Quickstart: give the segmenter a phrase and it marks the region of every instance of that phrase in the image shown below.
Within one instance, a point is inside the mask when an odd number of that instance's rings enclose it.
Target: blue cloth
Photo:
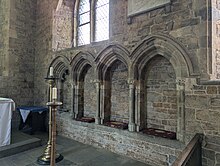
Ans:
[[[17,110],[21,110],[20,109],[29,111],[34,112],[48,111],[48,108],[47,107],[35,106],[24,106],[22,107],[18,107]]]

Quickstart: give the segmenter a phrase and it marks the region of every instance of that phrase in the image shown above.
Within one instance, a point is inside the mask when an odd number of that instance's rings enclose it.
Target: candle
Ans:
[[[53,77],[53,67],[50,67],[49,74],[50,77]]]
[[[52,89],[52,99],[56,100],[57,98],[57,88],[55,87],[53,88]]]

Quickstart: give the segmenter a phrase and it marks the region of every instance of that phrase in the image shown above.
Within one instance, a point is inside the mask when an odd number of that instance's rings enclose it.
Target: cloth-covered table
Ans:
[[[32,134],[36,131],[39,130],[44,131],[46,130],[45,123],[46,115],[46,111],[48,111],[48,109],[47,107],[35,106],[26,106],[22,107],[18,107],[17,110],[19,110],[21,117],[20,125],[19,126],[19,130],[22,130],[27,133]]]
[[[8,145],[10,144],[11,136],[11,123],[12,115],[12,111],[15,110],[15,103],[12,99],[6,98],[0,98],[0,147],[3,146]]]
[[[31,111],[32,112],[38,112],[40,115],[43,111],[47,111],[49,109],[45,107],[33,106],[28,106],[24,107],[18,107],[18,109],[20,112],[23,122],[24,124],[27,118]]]

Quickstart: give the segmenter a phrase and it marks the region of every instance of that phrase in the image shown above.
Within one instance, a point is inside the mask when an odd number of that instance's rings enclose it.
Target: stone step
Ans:
[[[0,147],[0,158],[1,158],[13,155],[31,149],[41,146],[41,139],[33,137],[29,135],[22,133],[18,131],[16,132],[12,132],[12,137],[11,142],[12,142],[11,144],[6,146]]]

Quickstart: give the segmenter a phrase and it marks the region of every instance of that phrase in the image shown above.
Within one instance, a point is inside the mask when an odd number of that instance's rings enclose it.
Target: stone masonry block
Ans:
[[[210,86],[212,87],[208,86],[207,89],[207,94],[217,94],[217,87],[215,86]]]
[[[205,96],[190,95],[186,95],[185,100],[185,104],[187,108],[192,108],[203,109],[207,109],[208,107],[208,98]]]

